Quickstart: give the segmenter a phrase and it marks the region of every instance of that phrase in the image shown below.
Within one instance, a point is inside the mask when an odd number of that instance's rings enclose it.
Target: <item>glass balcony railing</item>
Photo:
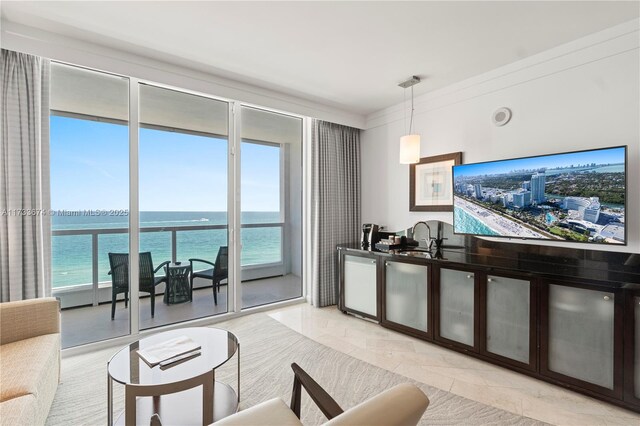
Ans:
[[[98,288],[110,286],[108,252],[128,253],[128,228],[90,228],[88,229],[60,229],[52,231],[52,268],[53,294],[75,290],[93,290],[93,305],[98,303]],[[176,261],[186,261],[190,258],[199,258],[214,261],[220,246],[227,245],[228,225],[190,225],[184,226],[140,227],[140,252],[150,251],[155,266],[167,260]],[[241,266],[245,269],[254,269],[283,264],[283,223],[279,222],[265,223],[243,224],[241,235],[242,246],[241,255]]]

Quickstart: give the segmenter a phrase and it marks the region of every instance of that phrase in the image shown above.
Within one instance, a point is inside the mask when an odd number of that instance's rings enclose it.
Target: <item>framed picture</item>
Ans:
[[[410,211],[453,211],[453,189],[452,166],[461,164],[462,155],[461,151],[456,153],[446,154],[430,157],[421,158],[419,163],[410,165]]]

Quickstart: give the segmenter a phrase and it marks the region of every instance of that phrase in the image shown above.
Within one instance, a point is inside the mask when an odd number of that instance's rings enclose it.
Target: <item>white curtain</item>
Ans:
[[[2,103],[0,124],[0,302],[51,296],[51,243],[49,169],[49,82],[50,62],[42,58],[2,49],[1,54],[2,61],[0,78]]]
[[[337,245],[343,243],[347,244],[357,242],[360,234],[360,133],[358,129],[314,119],[312,139],[312,272],[312,304],[319,307],[337,304],[338,282]]]

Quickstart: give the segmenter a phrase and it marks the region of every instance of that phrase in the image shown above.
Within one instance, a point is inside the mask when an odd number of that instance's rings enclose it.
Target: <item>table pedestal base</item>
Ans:
[[[202,385],[188,390],[158,397],[138,397],[136,407],[136,425],[149,425],[151,416],[157,412],[161,419],[163,425],[202,426]],[[237,412],[238,407],[238,400],[236,392],[229,385],[216,381],[215,383],[213,403],[214,407],[214,422]],[[124,412],[115,421],[114,425],[125,425]],[[157,402],[157,407],[154,411],[154,398]]]

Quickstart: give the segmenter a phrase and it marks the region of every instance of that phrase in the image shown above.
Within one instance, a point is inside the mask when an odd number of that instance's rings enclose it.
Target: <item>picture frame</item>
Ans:
[[[410,165],[409,187],[410,197],[410,211],[453,211],[453,179],[452,166],[462,164],[462,151],[453,153],[421,158],[419,163]]]

